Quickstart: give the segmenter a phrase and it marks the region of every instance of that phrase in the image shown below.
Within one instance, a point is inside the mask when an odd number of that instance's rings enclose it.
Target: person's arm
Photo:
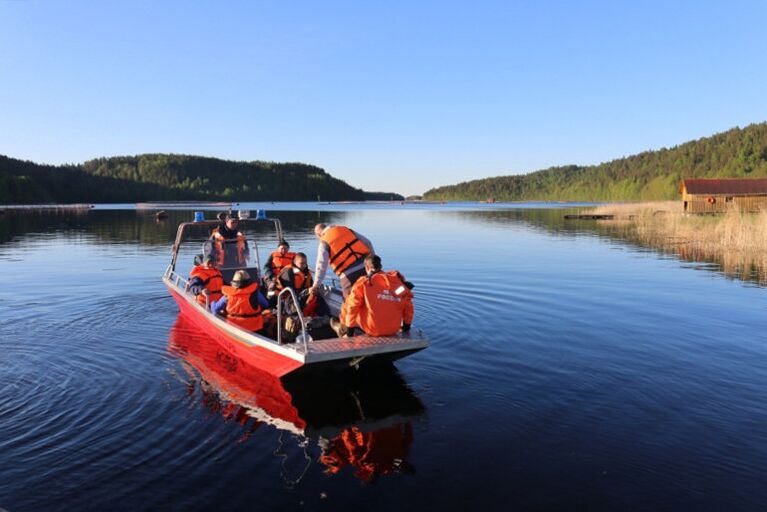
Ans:
[[[294,273],[293,269],[288,267],[282,270],[282,271],[278,277],[280,284],[283,288],[291,288],[295,290],[295,284]]]
[[[210,307],[212,312],[215,314],[219,314],[221,310],[225,308],[227,304],[228,300],[228,297],[224,295],[222,298],[215,302],[211,303]]]
[[[408,291],[402,299],[404,304],[403,317],[403,331],[406,333],[413,321],[414,315],[414,308],[412,300],[412,294]]]
[[[329,261],[329,252],[328,245],[322,241],[319,243],[314,275],[315,275],[314,284],[312,288],[315,289],[319,288],[324,280]]]
[[[188,282],[188,288],[194,295],[198,295],[202,290],[205,284],[199,276],[196,276],[191,278]]]
[[[253,309],[258,309],[259,306],[264,309],[269,309],[270,305],[266,298],[263,295],[260,290],[258,290],[251,294],[249,300],[250,300],[250,304]]]
[[[274,272],[274,270],[272,264],[272,257],[273,256],[269,255],[267,260],[263,267],[264,277],[266,280],[270,280],[274,278],[275,277]]]
[[[341,323],[350,328],[358,326],[357,319],[362,305],[364,301],[364,291],[362,286],[354,286],[345,301],[342,307],[340,319]]]
[[[367,238],[359,233],[355,231],[353,231],[357,238],[365,244],[370,250],[372,254],[375,254],[375,251],[372,242]]]

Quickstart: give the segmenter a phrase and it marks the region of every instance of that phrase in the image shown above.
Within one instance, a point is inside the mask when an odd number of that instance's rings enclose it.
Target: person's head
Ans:
[[[370,255],[366,256],[364,262],[365,270],[368,274],[376,271],[380,271],[382,268],[381,258],[377,255],[373,254],[368,254]]]
[[[208,254],[203,257],[202,261],[203,265],[207,268],[214,267],[215,265],[213,256],[209,254]]]
[[[327,226],[323,223],[318,223],[314,228],[314,233],[317,238],[321,238],[320,237],[323,231]]]
[[[307,259],[306,255],[302,252],[298,252],[294,257],[293,262],[294,265],[302,270],[307,268]]]
[[[280,240],[280,241],[277,248],[278,252],[283,255],[289,251],[290,246],[288,242],[284,240]]]
[[[227,215],[225,223],[227,228],[231,230],[236,230],[239,224],[239,219],[234,215],[229,214],[231,215]]]
[[[242,288],[247,286],[250,284],[251,280],[248,272],[244,270],[238,270],[234,275],[232,279],[231,284],[234,288]]]

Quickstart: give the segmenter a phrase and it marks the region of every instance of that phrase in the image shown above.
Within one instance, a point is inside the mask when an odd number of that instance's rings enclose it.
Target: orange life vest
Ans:
[[[222,294],[228,297],[226,306],[227,320],[230,323],[251,331],[257,331],[263,329],[263,322],[262,309],[259,305],[255,310],[251,305],[250,298],[252,294],[257,293],[258,283],[252,283],[244,288],[237,288],[226,285],[222,287]]]
[[[292,265],[293,259],[295,256],[295,252],[286,252],[283,256],[279,251],[275,251],[271,253],[271,265],[275,276],[277,277],[284,268]]]
[[[371,252],[370,248],[357,238],[353,231],[346,227],[342,226],[331,226],[324,231],[321,235],[320,240],[328,245],[329,249],[329,263],[334,272],[338,275],[355,263],[360,261]]]
[[[400,275],[397,271],[384,272],[380,271],[368,276],[360,277],[353,286],[351,292],[342,306],[340,317],[344,325],[351,327],[359,327],[368,334],[372,336],[387,336],[395,334],[399,331],[403,322],[408,324],[412,323],[413,316],[412,293],[401,280]]]
[[[238,231],[236,238],[230,239],[225,238],[218,230],[214,230],[214,233],[212,234],[213,246],[215,250],[218,265],[222,266],[226,263],[235,263],[235,265],[245,265],[245,246],[246,240],[245,235]],[[236,261],[232,262],[230,257],[228,262],[226,256],[228,250],[231,255],[232,251],[232,246],[236,243]]]
[[[291,264],[290,266],[284,269],[280,276],[286,280],[290,280],[290,276],[292,273],[293,287],[297,293],[298,292],[311,288],[313,284],[313,279],[310,269],[303,270]],[[283,289],[282,279],[277,279],[277,285],[278,289]]]
[[[197,277],[202,281],[203,287],[209,291],[209,301],[211,302],[219,300],[222,295],[221,291],[223,284],[223,278],[220,272],[214,268],[206,268],[202,265],[198,265],[193,268],[190,274],[191,277]],[[205,305],[206,301],[205,295],[199,294],[196,298],[197,302]]]

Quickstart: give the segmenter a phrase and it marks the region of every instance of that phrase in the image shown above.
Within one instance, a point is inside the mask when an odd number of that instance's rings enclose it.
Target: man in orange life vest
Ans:
[[[313,281],[312,274],[308,267],[306,255],[301,252],[296,253],[292,264],[282,270],[277,280],[277,289],[291,288],[297,293],[302,306],[303,315],[309,317],[326,316],[330,316],[330,311],[323,297],[319,294],[312,292]]]
[[[293,288],[296,293],[311,289],[313,282],[312,274],[307,265],[307,258],[304,253],[300,252],[293,257],[292,262],[283,268],[280,272],[277,279],[277,288],[280,290],[287,287]]]
[[[383,272],[379,256],[370,254],[365,258],[364,265],[367,275],[359,278],[354,285],[350,294],[346,299],[341,309],[339,320],[331,319],[331,326],[340,337],[352,333],[357,326],[370,336],[390,336],[400,332],[409,332],[414,314],[412,299],[411,285],[396,271]]]
[[[360,277],[365,275],[364,258],[369,254],[374,254],[373,244],[367,238],[345,226],[335,225],[328,225],[321,223],[315,226],[314,230],[315,236],[320,240],[315,268],[315,283],[312,289],[316,291],[323,282],[328,265],[339,278],[344,297],[348,296],[354,283]]]
[[[244,234],[238,230],[239,220],[237,216],[233,214],[227,215],[225,223],[214,229],[211,238],[212,242],[217,264],[221,267],[233,267],[242,266],[246,264],[248,257],[248,247],[247,240]]]
[[[215,315],[222,311],[226,313],[227,322],[251,331],[261,331],[264,327],[264,317],[262,313],[268,310],[269,304],[258,289],[258,283],[252,281],[247,271],[239,269],[234,275],[231,282],[231,286],[223,285],[222,290],[223,297],[211,305],[211,310]]]
[[[272,252],[264,267],[263,281],[267,291],[267,298],[272,300],[279,287],[278,278],[283,269],[292,265],[295,253],[289,251],[289,243],[284,240],[280,240],[276,251]]]
[[[204,305],[206,304],[206,296],[210,303],[214,302],[220,299],[222,295],[221,290],[223,283],[223,278],[221,272],[215,267],[212,255],[206,255],[202,257],[202,263],[196,265],[190,273],[189,288],[196,296],[197,302]]]

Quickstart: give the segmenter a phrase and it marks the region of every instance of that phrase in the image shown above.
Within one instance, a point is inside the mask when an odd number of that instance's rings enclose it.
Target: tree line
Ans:
[[[515,175],[487,178],[431,189],[424,194],[424,199],[433,200],[547,200],[591,201],[650,200],[677,199],[679,184],[683,178],[767,177],[767,122],[734,129],[669,148],[644,152],[597,165],[587,166],[574,165],[554,167],[523,175]]]
[[[79,164],[56,166],[37,164],[0,155],[0,203],[10,204],[49,203],[91,203],[172,200],[281,201],[308,201],[320,199],[324,201],[349,200],[401,200],[401,195],[383,192],[367,192],[351,186],[316,166],[301,163],[245,162],[186,155],[162,154],[144,154],[95,159]]]

